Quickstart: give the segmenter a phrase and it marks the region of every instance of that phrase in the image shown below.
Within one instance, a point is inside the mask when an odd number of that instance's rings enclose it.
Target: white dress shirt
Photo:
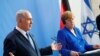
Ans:
[[[26,32],[18,27],[17,25],[16,28],[21,34],[25,36],[26,40],[27,38],[34,49],[34,44],[30,36],[29,35],[29,40],[27,36],[26,37],[26,33],[29,33],[27,32]]]

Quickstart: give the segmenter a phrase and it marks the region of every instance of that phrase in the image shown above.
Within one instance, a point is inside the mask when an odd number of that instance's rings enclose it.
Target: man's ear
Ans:
[[[24,20],[22,18],[18,18],[17,21],[17,23],[20,23]]]
[[[19,20],[19,22],[20,24],[23,20],[21,17]]]

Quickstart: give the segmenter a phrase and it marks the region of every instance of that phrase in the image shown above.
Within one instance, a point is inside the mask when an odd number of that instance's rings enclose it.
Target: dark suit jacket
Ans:
[[[47,48],[38,49],[33,39],[32,38],[35,48],[36,49],[33,48],[29,42],[18,30],[14,29],[11,33],[9,33],[4,41],[4,51],[3,56],[9,56],[9,52],[11,52],[16,56],[37,56],[48,55],[52,54],[52,51],[50,46],[46,47]]]
[[[98,30],[100,30],[100,16],[99,14],[96,18],[96,22]]]
[[[96,18],[97,29],[99,30],[99,38],[100,36],[100,16],[99,14]]]

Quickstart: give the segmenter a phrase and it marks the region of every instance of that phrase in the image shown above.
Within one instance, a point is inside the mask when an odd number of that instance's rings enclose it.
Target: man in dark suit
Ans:
[[[99,30],[99,39],[100,37],[100,13],[96,18],[97,29]],[[99,4],[99,8],[100,10],[100,6]]]
[[[62,46],[60,43],[54,44],[52,44],[52,45],[45,48],[39,49],[37,47],[34,40],[31,35],[30,33],[29,35],[29,30],[31,29],[32,23],[32,17],[30,12],[26,10],[19,10],[16,14],[16,19],[17,25],[13,31],[9,33],[4,41],[4,51],[3,56],[37,56],[48,55],[52,54],[52,51],[55,50],[60,50]]]

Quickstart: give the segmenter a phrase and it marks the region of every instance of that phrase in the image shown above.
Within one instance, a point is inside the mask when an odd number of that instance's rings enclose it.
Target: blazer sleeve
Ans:
[[[10,52],[12,52],[14,55],[16,51],[16,47],[14,43],[11,39],[5,39],[4,44],[4,51],[3,56],[10,56],[9,53]]]
[[[71,50],[68,50],[66,47],[66,45],[68,45],[66,42],[64,33],[62,31],[58,31],[57,38],[57,42],[62,44],[62,49],[58,52],[60,52],[62,56],[66,56],[66,55],[70,56],[70,54]]]
[[[93,45],[89,45],[86,41],[87,40],[83,40],[85,41],[85,48],[87,51],[94,50]]]
[[[49,46],[45,48],[41,48],[40,51],[41,56],[46,55],[51,55],[53,52],[51,48],[51,46]]]
[[[94,50],[93,45],[88,44],[87,42],[82,35],[79,29],[77,27],[77,29],[83,40],[85,44],[85,47],[86,51]]]

